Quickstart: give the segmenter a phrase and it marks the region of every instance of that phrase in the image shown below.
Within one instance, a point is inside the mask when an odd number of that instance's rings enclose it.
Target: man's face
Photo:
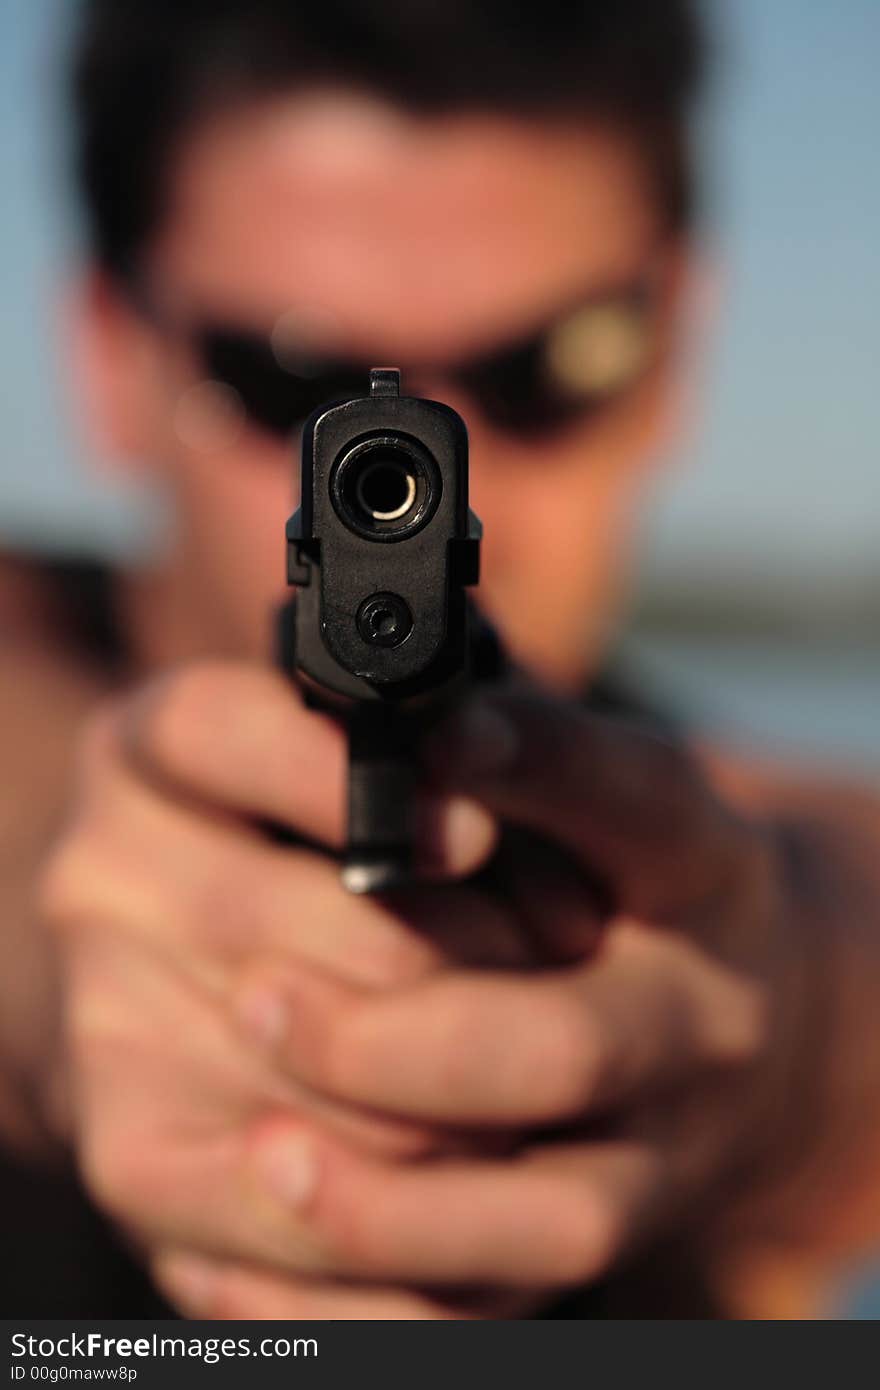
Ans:
[[[517,657],[557,684],[575,683],[596,659],[614,613],[637,495],[663,429],[672,253],[659,251],[656,216],[638,160],[623,137],[607,131],[474,114],[420,120],[368,99],[330,93],[250,105],[197,128],[177,152],[162,226],[147,254],[148,279],[181,317],[297,335],[306,346],[335,357],[403,367],[405,392],[443,399],[464,415],[471,440],[471,502],[486,527],[480,599]],[[284,523],[296,499],[295,448],[238,412],[229,395],[205,385],[206,369],[188,344],[133,316],[120,340],[118,304],[107,350],[132,356],[140,436],[128,446],[155,464],[172,496],[182,562],[206,638],[213,648],[247,655],[266,652],[267,611],[284,592]],[[523,338],[592,291],[635,280],[653,267],[660,277],[656,364],[615,404],[548,434],[525,437],[493,425],[443,370]]]

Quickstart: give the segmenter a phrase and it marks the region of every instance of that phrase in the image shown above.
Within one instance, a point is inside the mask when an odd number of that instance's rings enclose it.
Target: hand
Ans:
[[[344,739],[330,720],[302,708],[290,687],[277,674],[215,664],[180,672],[100,715],[85,738],[73,813],[44,877],[43,908],[59,949],[65,1005],[63,1110],[56,1123],[71,1132],[87,1184],[97,1200],[162,1267],[164,1249],[215,1252],[287,1272],[313,1269],[317,1263],[287,1200],[297,1175],[277,1161],[278,1134],[307,1122],[322,1136],[389,1163],[435,1151],[460,1151],[466,1140],[425,1125],[382,1119],[356,1107],[338,1106],[279,1074],[229,1023],[229,990],[253,958],[275,961],[294,973],[305,965],[369,990],[412,981],[452,961],[522,965],[532,956],[507,915],[471,888],[437,881],[406,917],[373,900],[352,898],[339,887],[337,866],[314,851],[274,846],[257,826],[273,820],[328,848],[343,841]],[[436,873],[466,872],[488,854],[495,834],[490,816],[460,799],[424,815],[423,855]],[[282,1295],[333,1311],[362,1297],[363,1316],[445,1313],[444,1303],[401,1291],[355,1292],[285,1284]],[[369,1253],[353,1229],[337,1233],[341,1252],[355,1246],[378,1280],[397,1271],[380,1230]]]
[[[694,1219],[708,1248],[726,1223],[743,1167],[766,1155],[803,1033],[802,952],[794,946],[798,924],[786,857],[775,829],[726,807],[688,753],[648,733],[536,695],[508,694],[480,700],[465,719],[437,736],[434,777],[507,822],[550,837],[602,880],[610,907],[599,958],[537,973],[481,972],[451,967],[379,992],[270,961],[244,970],[236,992],[239,1025],[265,1059],[326,1098],[404,1122],[501,1132],[530,1130],[531,1137],[502,1159],[441,1156],[403,1169],[348,1149],[305,1125],[284,1135],[290,1171],[308,1171],[308,1182],[290,1197],[319,1272],[368,1279],[379,1274],[371,1253],[380,1234],[397,1280],[558,1288],[589,1281],[661,1227]],[[362,1244],[339,1251],[338,1231],[356,1231]],[[581,892],[582,913],[592,917],[595,899]]]

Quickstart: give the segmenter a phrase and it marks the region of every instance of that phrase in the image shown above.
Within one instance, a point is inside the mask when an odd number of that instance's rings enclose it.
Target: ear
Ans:
[[[163,397],[160,358],[154,331],[128,302],[122,290],[103,272],[94,268],[83,275],[66,298],[63,324],[75,396],[75,407],[81,417],[87,439],[100,460],[113,470],[136,474],[145,471],[152,454]]]

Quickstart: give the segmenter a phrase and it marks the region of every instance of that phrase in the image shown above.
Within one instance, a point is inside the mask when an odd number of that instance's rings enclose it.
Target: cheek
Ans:
[[[186,472],[190,509],[195,521],[201,513],[204,528],[209,526],[214,534],[226,538],[226,545],[246,553],[252,561],[271,551],[283,556],[285,525],[294,504],[293,465],[287,451],[277,450],[272,457],[252,451],[191,460]]]
[[[481,594],[484,607],[499,627],[512,650],[528,664],[550,676],[564,679],[580,659],[597,660],[616,618],[625,585],[633,520],[640,490],[639,471],[607,453],[575,440],[545,450],[481,453],[472,474],[472,501],[484,524]]]
[[[484,536],[482,587],[487,604],[510,629],[527,621],[548,628],[568,625],[573,614],[589,606],[604,587],[602,577],[607,565],[609,529],[603,501],[593,488],[554,482],[550,474],[542,484],[522,480],[488,495],[483,508]]]
[[[484,574],[487,583],[520,586],[538,581],[550,602],[564,602],[569,587],[581,593],[599,558],[607,552],[624,513],[631,486],[625,471],[608,467],[604,460],[591,457],[589,452],[558,449],[536,450],[532,456],[496,454],[490,466],[476,466],[472,479],[473,503],[484,524]]]

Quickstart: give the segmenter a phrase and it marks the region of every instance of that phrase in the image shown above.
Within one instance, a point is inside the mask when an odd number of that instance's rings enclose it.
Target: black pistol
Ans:
[[[309,704],[334,712],[346,721],[349,739],[349,820],[343,882],[354,893],[378,892],[407,883],[413,874],[413,817],[417,740],[470,680],[494,675],[500,660],[493,634],[467,599],[466,589],[478,583],[481,524],[468,505],[468,434],[460,415],[441,403],[400,395],[400,371],[381,368],[370,371],[369,395],[330,404],[308,418],[302,437],[301,505],[287,525],[288,582],[299,591],[282,610],[280,634],[281,664],[299,683]]]

